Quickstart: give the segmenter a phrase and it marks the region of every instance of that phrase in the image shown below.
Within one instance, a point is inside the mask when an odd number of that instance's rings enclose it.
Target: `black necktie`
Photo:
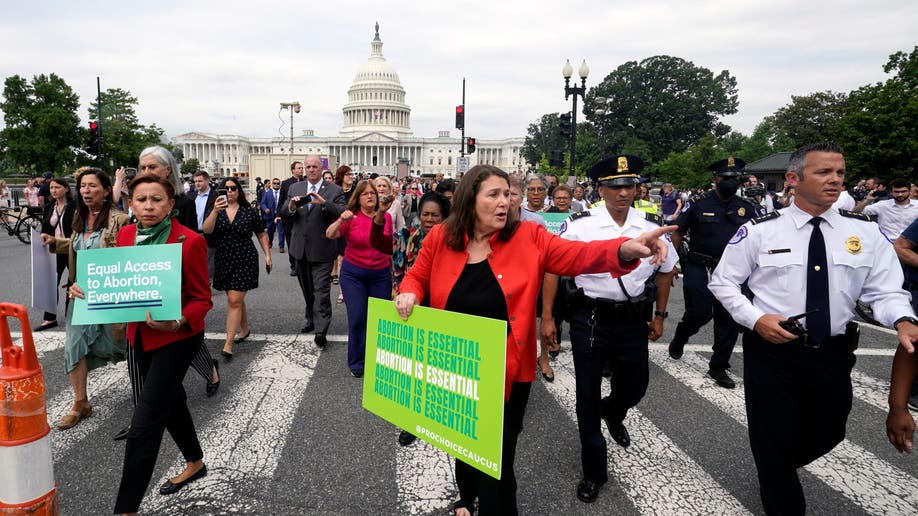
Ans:
[[[806,311],[818,309],[819,311],[806,317],[806,325],[808,333],[812,339],[818,343],[824,342],[831,334],[828,276],[828,270],[824,237],[820,229],[820,223],[824,220],[820,217],[814,217],[809,221],[813,226],[808,249],[806,296]]]

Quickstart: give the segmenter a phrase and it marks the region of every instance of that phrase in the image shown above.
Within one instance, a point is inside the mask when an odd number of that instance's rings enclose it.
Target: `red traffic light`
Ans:
[[[94,130],[93,131],[98,129],[98,125],[95,121],[91,121],[89,124],[89,125],[90,130]]]
[[[464,110],[464,106],[460,105],[458,106],[456,106],[456,113],[458,114],[462,114]]]

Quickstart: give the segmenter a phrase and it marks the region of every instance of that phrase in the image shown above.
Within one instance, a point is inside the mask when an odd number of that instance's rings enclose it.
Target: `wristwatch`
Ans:
[[[918,326],[918,320],[917,320],[913,317],[909,316],[905,316],[900,318],[893,322],[892,328],[898,331],[898,326],[900,322],[906,321]]]
[[[669,314],[668,313],[667,311],[654,311],[654,315],[663,318],[667,318]]]

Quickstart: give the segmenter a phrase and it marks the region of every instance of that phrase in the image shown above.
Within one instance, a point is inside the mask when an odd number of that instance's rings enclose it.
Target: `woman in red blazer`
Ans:
[[[446,221],[431,230],[414,265],[403,279],[395,304],[401,317],[407,321],[414,306],[426,295],[430,295],[430,307],[504,320],[509,324],[506,344],[505,405],[502,457],[502,479],[496,480],[457,459],[455,475],[460,496],[454,507],[458,516],[474,512],[474,500],[478,498],[481,514],[517,515],[515,478],[513,467],[516,445],[535,372],[537,355],[535,305],[544,272],[567,276],[604,272],[617,276],[626,274],[638,266],[639,258],[652,256],[655,263],[665,259],[666,247],[658,237],[675,227],[664,227],[634,239],[621,238],[603,241],[583,242],[568,241],[550,233],[534,222],[519,222],[517,213],[510,209],[509,176],[497,167],[478,165],[465,174],[454,195],[454,207]]]
[[[175,192],[173,183],[150,174],[144,174],[134,179],[130,184],[131,207],[139,223],[122,228],[117,237],[117,246],[182,243],[181,319],[169,321],[153,321],[148,311],[146,322],[127,323],[127,338],[133,349],[143,387],[133,415],[126,445],[123,471],[114,513],[136,513],[152,476],[164,430],[168,429],[186,461],[186,467],[179,475],[166,481],[159,489],[161,494],[173,494],[188,483],[206,475],[207,471],[191,415],[188,409],[182,381],[204,338],[204,319],[212,306],[207,267],[207,247],[204,238],[172,219]],[[77,286],[74,295],[83,296]]]

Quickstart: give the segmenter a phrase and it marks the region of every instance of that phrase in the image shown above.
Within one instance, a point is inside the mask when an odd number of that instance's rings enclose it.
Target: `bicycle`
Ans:
[[[42,218],[36,215],[28,213],[26,209],[22,208],[17,209],[5,207],[0,207],[0,228],[6,229],[10,237],[14,235],[24,244],[30,244],[30,230],[34,228],[35,230],[40,232],[42,223]]]

